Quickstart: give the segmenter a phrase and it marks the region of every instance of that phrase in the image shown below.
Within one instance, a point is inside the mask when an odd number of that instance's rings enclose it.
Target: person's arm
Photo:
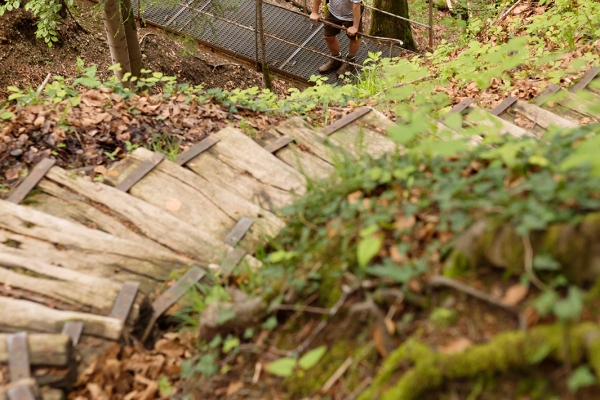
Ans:
[[[353,2],[353,26],[349,27],[347,31],[348,35],[352,36],[356,35],[359,29],[361,18],[361,3],[359,2]]]
[[[312,11],[311,15],[310,16],[311,21],[316,22],[320,21],[319,20],[319,12],[321,1],[322,0],[313,0]]]

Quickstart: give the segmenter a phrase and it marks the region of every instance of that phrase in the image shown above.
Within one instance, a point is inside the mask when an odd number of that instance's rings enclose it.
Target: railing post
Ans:
[[[434,34],[433,27],[433,5],[432,1],[434,0],[429,0],[429,46],[432,51],[433,51],[433,32]]]

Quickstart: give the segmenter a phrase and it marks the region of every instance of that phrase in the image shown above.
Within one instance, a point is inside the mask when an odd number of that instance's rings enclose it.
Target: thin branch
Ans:
[[[523,236],[522,238],[524,250],[524,266],[527,273],[531,281],[538,289],[543,290],[547,289],[547,285],[544,284],[537,276],[533,268],[533,260],[534,254],[533,250],[529,236]]]
[[[52,74],[50,73],[48,73],[41,85],[37,88],[36,93],[40,95],[46,85],[49,81],[52,76]]]
[[[456,290],[461,291],[474,297],[501,308],[513,314],[517,317],[519,328],[523,330],[527,330],[527,321],[525,315],[518,308],[505,303],[505,302],[470,286],[444,276],[434,276],[427,281],[428,285],[435,287],[443,286],[455,289]]]
[[[325,308],[315,307],[302,305],[282,304],[274,308],[276,310],[285,310],[302,312],[306,312],[325,315],[330,313],[330,310]]]

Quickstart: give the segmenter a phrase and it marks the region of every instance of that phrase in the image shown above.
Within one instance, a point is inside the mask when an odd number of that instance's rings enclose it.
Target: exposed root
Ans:
[[[447,380],[474,377],[483,374],[502,373],[512,369],[523,370],[547,358],[565,363],[563,347],[564,326],[559,324],[537,327],[528,332],[518,331],[501,334],[488,343],[474,346],[461,353],[447,354],[436,353],[423,344],[415,340],[409,340],[397,349],[384,363],[370,388],[361,394],[359,399],[368,400],[377,397],[383,400],[408,400],[417,399],[427,390],[436,389]],[[573,365],[587,360],[598,377],[600,377],[600,326],[590,323],[583,323],[569,328],[569,360]],[[387,387],[394,373],[398,368],[413,365],[392,387]]]

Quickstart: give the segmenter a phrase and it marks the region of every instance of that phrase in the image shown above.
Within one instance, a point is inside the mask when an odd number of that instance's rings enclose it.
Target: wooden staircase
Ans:
[[[74,383],[75,353],[80,355],[80,369],[92,354],[98,354],[112,342],[133,335],[145,340],[151,333],[157,319],[192,285],[203,278],[208,270],[228,275],[234,268],[259,268],[261,263],[251,255],[264,238],[276,236],[286,223],[276,212],[304,194],[310,181],[328,178],[340,157],[380,156],[398,151],[396,145],[382,133],[394,123],[375,110],[360,108],[319,132],[298,118],[292,118],[254,140],[237,129],[227,128],[197,144],[173,161],[141,147],[109,169],[101,182],[94,182],[90,177],[47,164],[35,169],[8,200],[0,200],[0,322],[0,340],[0,364],[8,364],[10,372],[0,384],[0,398],[16,399],[17,394],[33,396],[43,383],[51,385],[37,394],[45,399],[59,399]],[[450,111],[464,114],[464,125],[497,125],[505,133],[516,137],[539,136],[552,125],[565,128],[596,121],[600,116],[589,97],[598,93],[569,91],[553,85],[531,104],[510,97],[491,111],[480,110],[467,98]],[[599,71],[592,68],[575,88],[582,91]],[[180,277],[179,281],[161,294],[168,283]],[[61,367],[59,375],[47,365]],[[38,345],[48,339],[49,348]],[[45,368],[48,372],[31,374],[32,369],[39,372]]]

